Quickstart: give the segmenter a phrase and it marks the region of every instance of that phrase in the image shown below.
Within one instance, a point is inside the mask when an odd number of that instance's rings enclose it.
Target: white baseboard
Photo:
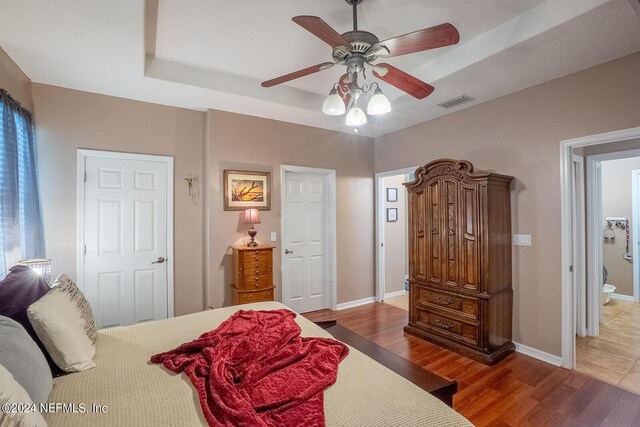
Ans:
[[[404,296],[408,291],[406,291],[403,289],[404,290],[394,291],[396,292],[387,293],[384,295],[384,299],[392,298],[400,296]]]
[[[626,295],[614,293],[610,296],[614,299],[628,301],[633,302],[634,300],[634,298],[635,297]]]
[[[341,310],[358,306],[375,302],[375,297],[369,297],[361,299],[344,303],[340,303],[336,305],[336,310]]]
[[[562,358],[531,347],[515,342],[514,343],[516,347],[516,351],[520,353],[537,359],[556,366],[562,366]]]

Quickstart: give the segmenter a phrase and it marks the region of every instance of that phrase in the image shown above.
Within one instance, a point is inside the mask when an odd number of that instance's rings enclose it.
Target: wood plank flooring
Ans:
[[[327,310],[305,314],[312,321],[335,319],[341,325],[391,351],[447,379],[459,381],[459,392],[454,396],[453,407],[477,426],[640,426],[640,396],[576,371],[560,368],[521,354],[516,353],[494,366],[489,367],[403,332],[403,327],[408,323],[408,312],[385,303],[373,303],[357,307],[334,312]]]

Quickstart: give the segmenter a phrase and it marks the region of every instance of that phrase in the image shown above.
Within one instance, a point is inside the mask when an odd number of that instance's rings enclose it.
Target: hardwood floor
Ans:
[[[640,304],[621,300],[612,299],[608,304],[604,305],[604,322],[600,327],[600,335],[596,337],[577,338],[576,359],[576,369],[609,383],[636,393],[640,394],[640,330],[638,326],[640,319]]]
[[[503,361],[491,367],[484,365],[411,335],[404,333],[403,328],[408,322],[408,312],[388,304],[375,303],[334,312],[327,310],[305,314],[312,321],[335,319],[341,325],[387,349],[447,379],[459,381],[459,392],[454,396],[453,407],[477,426],[640,426],[640,396],[606,383],[582,373],[557,367],[518,353],[513,354]]]

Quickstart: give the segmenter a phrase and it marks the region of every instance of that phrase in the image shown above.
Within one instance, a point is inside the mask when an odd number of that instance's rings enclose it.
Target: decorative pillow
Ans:
[[[11,404],[34,404],[29,395],[23,387],[17,382],[9,371],[4,366],[0,365],[0,404],[3,409],[7,403],[10,409],[17,409],[13,411],[0,410],[0,426],[7,427],[46,427],[47,425],[39,411],[34,412],[18,411],[18,407],[11,408]]]
[[[34,330],[57,365],[66,372],[78,372],[93,368],[95,364],[92,359],[95,353],[95,345],[89,337],[91,333],[91,327],[86,323],[93,323],[93,317],[90,310],[82,310],[86,303],[83,295],[71,280],[64,276],[62,281],[56,280],[52,289],[43,297],[28,307],[27,311],[28,317]]]
[[[95,320],[89,303],[85,298],[83,294],[71,279],[65,274],[63,273],[58,276],[54,282],[53,287],[57,287],[58,291],[68,293],[70,300],[76,304],[77,309],[80,313],[84,323],[84,328],[85,332],[94,345],[96,341],[96,329]]]
[[[50,290],[49,286],[43,278],[34,271],[27,267],[18,265],[11,268],[8,275],[0,282],[0,315],[8,317],[16,321],[21,324],[36,343],[44,355],[48,362],[53,376],[59,376],[62,372],[53,361],[30,324],[27,314],[27,308]]]
[[[53,382],[50,370],[44,356],[34,341],[19,323],[7,317],[0,316],[0,365],[4,366],[12,375],[15,380],[27,391],[33,402],[40,403],[46,403],[52,388]]]

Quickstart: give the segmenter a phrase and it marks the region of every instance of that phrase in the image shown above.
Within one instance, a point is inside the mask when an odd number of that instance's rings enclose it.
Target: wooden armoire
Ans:
[[[512,298],[510,184],[514,177],[476,170],[470,162],[462,160],[442,159],[433,161],[415,171],[415,181],[404,184],[408,190],[409,222],[409,323],[405,328],[406,332],[422,337],[487,364],[494,364],[515,350],[512,340]]]

